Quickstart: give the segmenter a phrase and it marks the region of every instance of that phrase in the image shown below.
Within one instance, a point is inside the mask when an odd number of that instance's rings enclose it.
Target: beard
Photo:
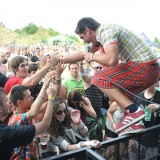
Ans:
[[[7,107],[2,107],[2,116],[4,116],[8,115],[8,111]]]

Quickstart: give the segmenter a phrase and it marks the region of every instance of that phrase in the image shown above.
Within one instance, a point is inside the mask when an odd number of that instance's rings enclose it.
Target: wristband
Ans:
[[[61,84],[61,79],[56,79],[56,84]]]
[[[82,148],[82,143],[84,142],[80,142],[76,145],[77,147],[77,149]]]
[[[94,53],[90,55],[90,62],[94,61],[93,60],[93,57]]]
[[[54,100],[56,96],[48,96],[48,100]]]

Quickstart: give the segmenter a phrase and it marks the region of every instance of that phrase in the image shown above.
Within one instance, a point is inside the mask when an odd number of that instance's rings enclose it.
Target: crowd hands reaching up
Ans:
[[[83,147],[93,147],[97,149],[101,147],[100,141],[96,140],[89,140],[88,135],[88,127],[84,124],[80,118],[81,114],[79,110],[75,109],[71,110],[66,104],[65,100],[62,98],[57,98],[64,94],[61,85],[62,74],[67,66],[59,58],[63,56],[59,52],[55,51],[56,52],[50,52],[50,54],[44,54],[41,56],[39,56],[37,61],[33,62],[25,55],[15,55],[11,57],[8,61],[10,68],[13,72],[8,78],[4,86],[0,86],[6,90],[7,96],[7,103],[5,107],[9,108],[7,112],[0,117],[3,122],[9,127],[13,127],[18,125],[18,127],[25,126],[27,121],[28,121],[27,125],[29,130],[32,125],[36,128],[32,128],[32,132],[27,130],[26,129],[26,133],[23,133],[22,138],[26,136],[27,131],[31,138],[26,141],[22,141],[18,143],[13,145],[10,139],[0,147],[2,150],[4,145],[9,147],[5,149],[0,154],[2,158],[7,151],[13,149],[12,159],[20,157],[22,153],[24,148],[28,148],[30,145],[30,149],[26,151],[30,154],[25,156],[34,157],[43,156],[38,154],[32,147],[35,142],[37,145],[40,133],[49,133],[51,138],[49,143],[53,144],[59,147],[62,152],[77,149]],[[67,136],[66,130],[70,129],[73,134],[74,143],[70,142],[63,137]],[[59,125],[59,129],[62,129],[63,133],[56,129],[55,123]],[[70,119],[70,125],[66,126],[68,118]],[[18,142],[18,136],[17,139],[15,134],[10,137],[16,139]],[[81,102],[80,106],[85,108],[84,102]],[[76,138],[76,134],[78,134],[80,138],[80,142]],[[1,91],[6,97],[5,92]],[[63,110],[64,105],[67,109]],[[12,134],[11,128],[8,128]],[[20,129],[15,132],[19,133]],[[63,143],[61,143],[62,137],[63,139]],[[21,132],[23,129],[21,127]],[[31,144],[31,139],[33,140]],[[22,96],[22,99],[19,97]]]

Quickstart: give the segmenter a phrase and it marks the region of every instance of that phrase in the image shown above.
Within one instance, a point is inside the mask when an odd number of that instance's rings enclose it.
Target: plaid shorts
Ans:
[[[128,62],[126,63],[121,63],[113,67],[105,67],[101,70],[96,72],[96,73],[93,79],[93,82],[97,87],[102,88],[110,89],[117,88],[121,89],[126,96],[130,98],[132,98],[132,93],[135,94],[137,94],[143,91],[158,81],[158,72],[159,74],[158,65],[157,66],[156,63],[151,64],[147,62],[148,63],[140,63],[132,62]]]

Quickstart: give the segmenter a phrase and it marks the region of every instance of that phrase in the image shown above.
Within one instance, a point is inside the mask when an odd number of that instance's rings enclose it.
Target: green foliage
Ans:
[[[74,42],[79,42],[79,40],[76,36],[72,35],[65,35],[72,39],[76,41]]]
[[[34,24],[33,23],[29,23],[29,25],[25,27],[24,28],[24,29],[26,33],[31,35],[36,33],[38,31],[38,27]]]
[[[59,35],[59,32],[52,30],[54,29],[49,28],[48,30],[48,34],[51,36],[55,36]]]
[[[160,42],[158,38],[156,36],[154,41],[156,44],[160,44]]]
[[[40,42],[42,42],[44,45],[47,41],[47,39],[58,35],[62,35],[60,33],[50,28],[48,29],[43,28],[42,26],[38,27],[35,24],[31,23],[27,26],[23,28],[14,30],[15,31],[10,30],[6,27],[0,27],[0,41],[1,45],[3,43],[8,44],[12,41],[15,41],[15,44],[18,45],[25,45],[36,44]],[[75,40],[75,43],[76,41],[78,46],[79,40],[76,36],[75,36],[69,35],[67,36]]]

